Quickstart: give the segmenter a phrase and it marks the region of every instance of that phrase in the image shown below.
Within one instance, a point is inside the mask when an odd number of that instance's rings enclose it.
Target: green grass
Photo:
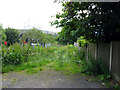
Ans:
[[[5,73],[12,71],[21,71],[25,70],[28,73],[36,73],[43,70],[45,68],[42,68],[48,64],[48,63],[52,63],[53,64],[49,66],[49,65],[46,67],[51,67],[55,69],[56,70],[61,70],[65,72],[66,74],[70,73],[74,74],[80,72],[79,68],[80,68],[76,62],[76,60],[79,60],[79,57],[77,56],[78,52],[77,48],[70,45],[71,46],[67,45],[69,46],[60,46],[62,47],[57,46],[53,46],[46,48],[40,48],[40,49],[37,46],[35,50],[37,50],[36,53],[34,53],[34,55],[28,57],[28,61],[23,63],[24,64],[16,65],[8,65],[4,67],[3,66],[2,72]],[[39,50],[38,52],[38,48]]]
[[[0,46],[0,52],[2,52],[2,46]]]

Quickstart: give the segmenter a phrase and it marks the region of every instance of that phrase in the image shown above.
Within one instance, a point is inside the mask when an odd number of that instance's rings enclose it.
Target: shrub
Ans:
[[[81,61],[86,60],[86,53],[85,49],[80,49],[80,51],[77,51],[76,55],[79,57],[79,60],[77,60],[77,64],[80,64]]]
[[[82,36],[78,38],[77,43],[78,41],[80,48],[82,45],[82,47],[86,45],[86,43],[87,43],[89,42],[85,39],[86,38]]]
[[[32,51],[32,49],[29,45],[23,46],[22,46],[17,43],[14,44],[9,47],[10,48],[4,47],[3,46],[2,55],[2,61],[3,67],[9,64],[16,65],[20,64],[26,61],[27,61],[28,56],[29,56]]]

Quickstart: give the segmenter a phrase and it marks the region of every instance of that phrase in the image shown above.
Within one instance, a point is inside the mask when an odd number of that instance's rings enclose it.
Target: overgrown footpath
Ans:
[[[81,49],[80,51],[75,47],[73,45],[59,46],[55,46],[47,47],[47,48],[39,46],[35,46],[35,48],[29,45],[22,46],[17,43],[14,44],[9,47],[5,47],[5,45],[2,50],[2,73],[6,73],[12,71],[18,72],[23,70],[27,73],[30,74],[34,74],[40,71],[42,71],[44,70],[44,66],[46,66],[50,68],[54,68],[54,70],[58,71],[62,71],[66,74],[79,74],[79,73],[87,77],[88,79],[88,81],[99,81],[107,87],[114,88],[120,88],[119,83],[112,79],[111,73],[110,75],[108,71],[108,70],[103,63],[102,60],[96,60],[90,57],[89,56],[89,60],[86,60],[86,53],[84,49]]]

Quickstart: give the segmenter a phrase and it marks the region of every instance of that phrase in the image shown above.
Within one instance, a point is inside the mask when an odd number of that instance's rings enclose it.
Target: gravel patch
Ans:
[[[2,87],[5,88],[103,88],[102,84],[96,82],[88,81],[84,77],[79,74],[73,75],[65,75],[62,71],[46,70],[44,71],[38,72],[38,73],[33,75],[27,74],[24,72],[16,72],[6,73],[2,75]]]

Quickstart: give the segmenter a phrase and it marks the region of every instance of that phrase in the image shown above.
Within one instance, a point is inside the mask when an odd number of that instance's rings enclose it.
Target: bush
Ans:
[[[79,57],[79,60],[77,60],[77,63],[80,64],[80,62],[86,60],[86,53],[85,49],[80,49],[80,51],[77,51],[76,55]]]
[[[88,44],[88,41],[82,36],[78,38],[77,43],[78,41],[80,48],[82,45],[82,47],[86,45],[87,42]]]
[[[22,46],[17,43],[15,43],[15,44],[10,46],[9,48],[5,47],[3,47],[2,54],[2,61],[3,67],[10,64],[15,65],[22,64],[20,63],[26,62],[28,57],[32,51],[32,47],[28,45],[24,46]]]

